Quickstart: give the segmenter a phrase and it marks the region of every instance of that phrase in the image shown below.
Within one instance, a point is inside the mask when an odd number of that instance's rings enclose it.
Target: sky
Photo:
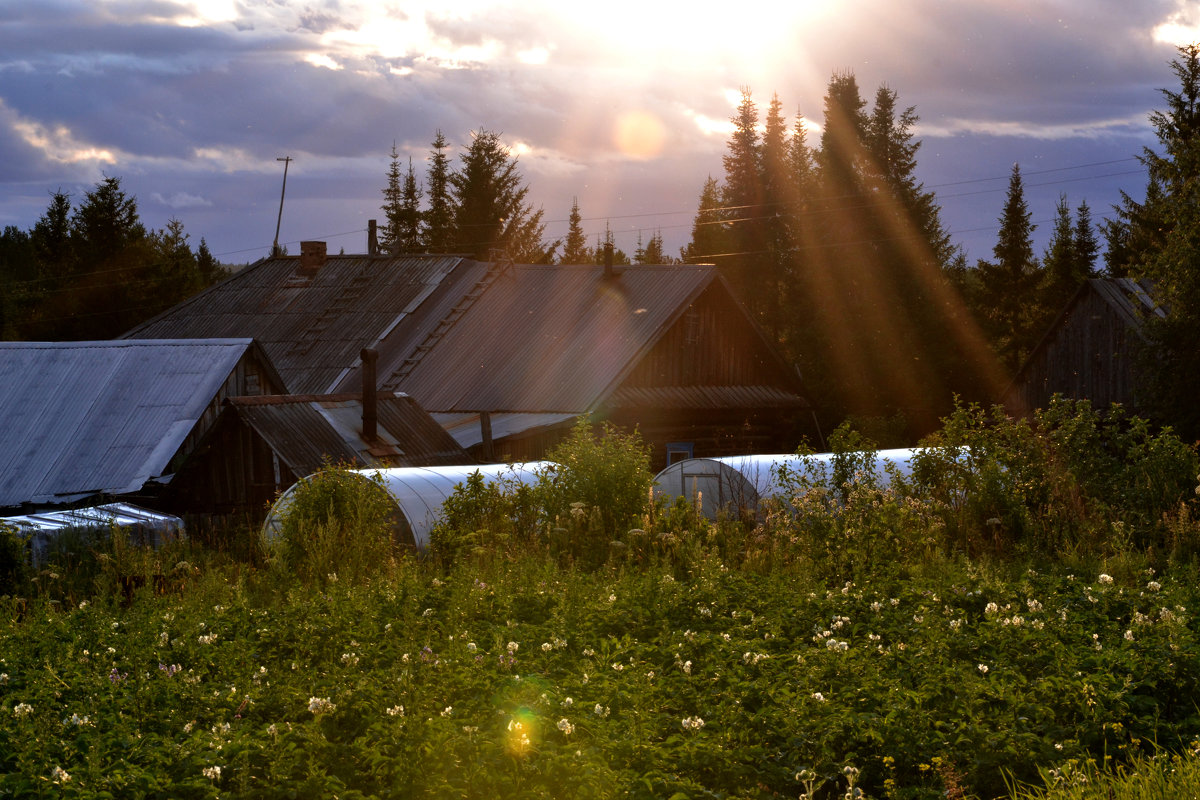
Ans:
[[[437,130],[452,144],[451,159],[479,128],[498,132],[518,159],[533,205],[544,209],[548,238],[562,237],[573,198],[592,239],[609,227],[626,253],[659,232],[671,254],[687,243],[704,179],[718,177],[741,88],[749,88],[762,111],[776,93],[791,121],[802,113],[818,142],[823,94],[832,74],[853,73],[868,102],[884,83],[918,113],[918,177],[938,198],[944,222],[971,262],[991,255],[1012,164],[1022,169],[1039,252],[1045,247],[1060,194],[1073,209],[1086,200],[1097,220],[1109,215],[1122,190],[1141,198],[1146,174],[1135,156],[1156,142],[1147,115],[1162,104],[1161,88],[1176,88],[1169,66],[1178,45],[1200,40],[1200,0],[812,0],[716,2],[485,0],[362,2],[338,0],[0,0],[0,225],[31,229],[59,189],[78,201],[104,177],[118,177],[150,229],[178,218],[196,247],[202,237],[224,263],[250,263],[268,254],[278,225],[280,243],[297,253],[300,240],[327,240],[331,252],[365,252],[368,219],[383,219],[380,208],[392,146],[422,175]]]

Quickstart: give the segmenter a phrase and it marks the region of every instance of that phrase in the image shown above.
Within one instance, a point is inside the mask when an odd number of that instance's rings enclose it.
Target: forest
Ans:
[[[1095,275],[1147,281],[1168,317],[1148,321],[1142,354],[1152,417],[1194,438],[1200,434],[1198,347],[1200,283],[1200,110],[1200,46],[1182,46],[1171,66],[1177,83],[1160,91],[1165,106],[1150,116],[1159,145],[1138,155],[1150,175],[1140,199],[1129,193],[1098,225],[1086,200],[1072,204],[1064,194],[1056,207],[1052,236],[1044,253],[1033,252],[1033,225],[1018,164],[1012,170],[992,258],[970,263],[942,224],[938,199],[915,177],[921,143],[913,133],[920,116],[885,84],[867,101],[852,72],[833,73],[824,97],[819,141],[810,142],[803,114],[789,119],[777,94],[761,112],[750,88],[743,89],[719,175],[702,181],[690,241],[677,255],[666,253],[659,233],[628,254],[613,248],[614,263],[714,262],[769,337],[800,371],[818,415],[829,428],[850,417],[874,428],[882,441],[908,442],[934,429],[958,399],[993,402],[1082,281]],[[182,222],[172,219],[164,230],[146,231],[117,177],[106,177],[77,202],[59,189],[32,230],[7,227],[0,236],[0,338],[22,340],[110,339],[228,274],[201,239],[194,252]],[[445,134],[437,130],[421,178],[411,159],[404,165],[394,145],[382,192],[381,248],[388,253],[450,253],[528,263],[601,263],[613,238],[588,242],[575,201],[564,240],[546,241],[543,208],[532,208],[518,160],[493,130],[471,131],[455,165]]]

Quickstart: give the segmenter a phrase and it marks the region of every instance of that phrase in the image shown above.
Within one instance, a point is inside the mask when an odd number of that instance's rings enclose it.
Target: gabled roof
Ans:
[[[351,464],[357,467],[384,466],[426,466],[470,463],[471,458],[439,424],[405,394],[379,395],[377,399],[377,440],[370,442],[363,440],[361,394],[338,395],[237,397],[227,400],[228,406],[268,444],[293,474],[303,476],[317,472],[326,462]]]
[[[253,357],[270,377],[275,374],[252,339],[217,339],[213,340],[117,341],[49,343],[0,342],[0,491],[0,507],[65,502],[96,494],[119,495],[138,491],[150,481],[163,478],[173,458],[242,360]]]
[[[380,363],[381,385],[405,391],[431,412],[523,412],[584,413],[595,410],[617,387],[621,380],[702,292],[720,281],[712,265],[638,265],[608,276],[600,266],[507,265],[500,270],[459,315],[452,310],[417,344],[408,363],[397,373],[397,365]]]
[[[125,334],[124,339],[169,338],[252,337],[260,342],[292,393],[330,393],[339,380],[357,361],[361,348],[373,346],[420,307],[465,261],[457,256],[398,256],[326,255],[315,269],[301,268],[301,256],[278,256],[261,260]]]

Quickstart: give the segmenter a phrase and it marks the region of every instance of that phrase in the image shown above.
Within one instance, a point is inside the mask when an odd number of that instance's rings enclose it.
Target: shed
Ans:
[[[0,474],[0,508],[27,510],[84,503],[93,498],[123,498],[151,505],[164,501],[175,475],[215,423],[225,398],[281,391],[281,381],[264,353],[252,339],[70,342],[0,342]]]
[[[1106,408],[1114,402],[1136,410],[1139,406],[1137,369],[1135,353],[1138,342],[1145,342],[1143,326],[1148,316],[1164,317],[1167,311],[1155,301],[1151,284],[1128,279],[1091,278],[1081,285],[1022,365],[1005,393],[1004,405],[1016,414],[1047,407],[1055,393],[1071,399],[1087,399],[1097,408]]]
[[[477,472],[489,483],[513,483],[530,485],[537,482],[539,472],[552,465],[550,461],[526,463],[352,470],[364,483],[378,479],[397,506],[395,522],[399,540],[422,551],[428,546],[430,533],[442,517],[443,505],[456,489]],[[278,536],[281,520],[301,480],[280,495],[271,508],[263,527],[263,538],[269,541]]]
[[[681,496],[694,505],[699,494],[701,512],[707,519],[715,519],[719,512],[740,514],[755,513],[762,499],[781,497],[785,489],[779,479],[781,470],[786,470],[820,485],[830,483],[834,473],[836,453],[820,453],[803,456],[793,454],[757,455],[688,459],[669,465],[655,476],[656,492],[672,502]],[[873,468],[879,486],[889,486],[893,474],[911,476],[913,457],[920,451],[919,447],[876,451]]]

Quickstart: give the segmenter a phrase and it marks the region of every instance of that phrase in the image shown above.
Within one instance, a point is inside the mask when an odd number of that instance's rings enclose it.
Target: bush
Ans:
[[[396,535],[398,509],[386,490],[379,474],[369,477],[342,467],[328,465],[296,485],[281,513],[277,536],[266,544],[274,567],[307,583],[323,584],[330,580],[343,579],[357,582],[386,572],[395,566],[401,547]]]

